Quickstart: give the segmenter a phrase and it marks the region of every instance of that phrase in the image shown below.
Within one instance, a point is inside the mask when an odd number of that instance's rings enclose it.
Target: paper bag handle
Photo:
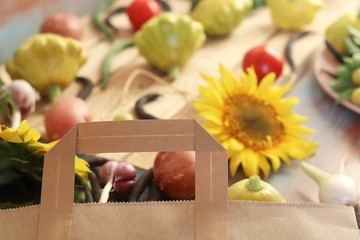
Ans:
[[[195,191],[196,195],[194,205],[195,213],[195,231],[194,235],[196,240],[205,239],[223,240],[228,239],[227,188],[227,154],[225,149],[208,133],[202,127],[196,120],[133,120],[131,121],[118,121],[83,123],[79,124],[66,134],[45,156],[43,171],[41,203],[39,212],[38,233],[37,240],[70,240],[73,210],[74,186],[74,155],[82,153],[138,152],[177,151],[195,151],[196,161]]]

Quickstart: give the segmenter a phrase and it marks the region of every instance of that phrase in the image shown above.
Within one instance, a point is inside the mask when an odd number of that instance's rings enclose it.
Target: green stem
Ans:
[[[49,85],[46,89],[47,96],[50,101],[50,102],[54,102],[61,97],[62,93],[61,89],[59,85]]]
[[[248,181],[245,183],[245,187],[246,187],[248,191],[256,192],[261,190],[263,189],[263,185],[259,176],[255,175],[250,177],[249,177]]]
[[[113,58],[116,55],[124,49],[134,46],[134,41],[133,39],[129,39],[129,40],[124,41],[112,47],[108,53],[106,55],[102,64],[102,88],[104,89],[108,86],[109,82],[110,74],[110,65]]]
[[[196,5],[201,1],[199,0],[192,0],[191,9],[190,10],[191,12],[195,9]]]
[[[331,175],[331,174],[324,171],[316,167],[305,162],[302,162],[301,165],[301,169],[312,179],[320,185],[328,179]]]
[[[108,0],[99,5],[95,10],[92,17],[93,21],[95,25],[105,36],[109,41],[113,41],[114,39],[114,35],[111,30],[101,18],[100,15],[106,10],[113,4],[115,0]]]
[[[168,76],[170,79],[174,79],[179,75],[180,71],[180,67],[177,65],[174,64],[170,66],[167,71],[168,75]]]

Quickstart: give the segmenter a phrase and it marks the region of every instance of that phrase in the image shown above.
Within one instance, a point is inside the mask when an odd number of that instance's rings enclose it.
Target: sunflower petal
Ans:
[[[269,175],[271,168],[271,167],[268,161],[264,156],[260,156],[258,161],[259,167],[262,171],[264,175],[265,179],[267,179]]]
[[[227,94],[231,94],[237,87],[239,83],[239,79],[231,70],[227,68],[222,65],[220,65],[219,72],[220,70],[222,81],[224,82],[222,82]]]
[[[259,175],[259,166],[258,164],[259,158],[257,154],[250,150],[243,150],[240,155],[242,160],[242,167],[245,175],[248,177],[255,175]]]
[[[28,131],[30,127],[28,122],[25,120],[23,120],[19,126],[16,131],[17,131],[19,135],[22,135]]]
[[[259,96],[266,95],[268,95],[267,94],[271,88],[272,85],[275,79],[276,74],[272,72],[272,73],[266,75],[260,82],[260,83],[258,87],[258,94]]]
[[[242,159],[240,154],[236,154],[230,158],[230,162],[229,166],[230,170],[230,173],[232,177],[235,176],[236,173],[241,163],[242,163]]]
[[[22,143],[23,141],[20,137],[18,133],[15,131],[2,131],[4,132],[0,132],[0,137],[5,140],[9,142],[16,143]]]

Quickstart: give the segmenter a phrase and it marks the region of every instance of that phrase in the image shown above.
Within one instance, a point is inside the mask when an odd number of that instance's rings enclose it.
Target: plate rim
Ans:
[[[332,72],[335,72],[333,68],[339,66],[339,63],[330,55],[330,51],[325,47],[323,47],[319,50],[318,50],[315,56],[314,63],[314,71],[315,77],[320,86],[328,95],[334,99],[334,100],[338,98],[339,94],[331,88],[330,84],[335,82],[336,80],[333,79],[322,71],[325,70]],[[338,105],[341,105],[352,111],[357,113],[360,114],[360,106],[357,106],[349,101],[350,100],[344,100]]]

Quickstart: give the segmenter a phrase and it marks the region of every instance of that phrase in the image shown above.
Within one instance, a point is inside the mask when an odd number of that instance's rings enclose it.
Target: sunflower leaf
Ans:
[[[9,170],[0,174],[0,187],[4,185],[8,184],[17,178],[21,177],[20,176],[18,172],[17,174],[17,172],[12,170]]]

